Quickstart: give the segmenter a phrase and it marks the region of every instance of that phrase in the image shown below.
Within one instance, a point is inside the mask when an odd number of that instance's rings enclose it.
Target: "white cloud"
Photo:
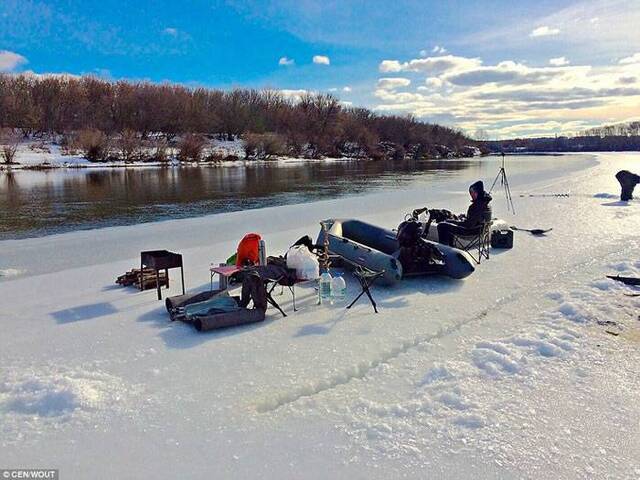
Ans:
[[[391,90],[393,89],[406,87],[411,84],[411,80],[406,78],[396,77],[389,77],[385,78],[379,78],[377,85],[379,89]]]
[[[193,39],[188,33],[174,27],[165,27],[161,32],[164,36],[172,39],[177,42],[189,42]]]
[[[432,57],[409,60],[411,61],[402,63],[396,60],[383,60],[379,66],[379,71],[384,73],[407,72],[423,72],[435,74],[447,71],[453,71],[462,70],[481,65],[481,60],[477,58],[469,58],[449,55]]]
[[[295,63],[294,59],[289,59],[288,57],[284,56],[285,57],[281,57],[278,62],[278,65],[283,66],[290,66],[295,64]]]
[[[630,47],[639,44],[638,29],[640,22],[640,2],[625,0],[577,0],[570,2],[562,2],[570,5],[556,9],[550,14],[543,17],[532,17],[512,22],[505,22],[499,25],[491,25],[457,40],[461,48],[470,47],[475,51],[480,50],[489,53],[511,51],[515,56],[528,51],[532,48],[530,33],[539,26],[554,26],[561,30],[562,41],[565,51],[570,51],[573,63],[586,61],[601,64],[628,52]],[[547,37],[547,41],[555,37]]]
[[[535,28],[529,35],[531,37],[536,37],[553,36],[559,34],[560,30],[557,28],[550,27],[546,25]]]
[[[332,92],[337,92],[338,90],[338,88],[336,87],[331,87],[333,88],[329,88],[328,91],[334,93]]]
[[[437,77],[430,77],[425,80],[426,85],[430,87],[436,88],[440,88],[443,84],[443,80]]]
[[[619,78],[618,83],[625,85],[633,84],[638,82],[638,78],[634,76],[623,76]]]
[[[330,65],[330,60],[328,56],[320,55],[315,55],[312,60],[314,64],[325,65]]]
[[[565,66],[569,64],[570,62],[566,57],[562,56],[563,57],[558,57],[552,58],[549,60],[549,64],[555,66]]]
[[[342,88],[343,92],[348,93],[352,92],[352,88],[350,86],[346,86]]]
[[[284,98],[292,100],[297,102],[304,96],[314,92],[308,90],[302,89],[283,89],[281,90],[277,90]]]
[[[0,50],[0,72],[9,72],[13,71],[20,66],[28,63],[27,59],[23,56],[14,52],[9,51],[5,50]]]
[[[379,67],[379,71],[385,73],[399,72],[402,70],[402,66],[399,61],[395,60],[384,60],[380,63]]]
[[[443,54],[447,53],[447,51],[444,47],[437,45],[433,47],[432,52],[432,53],[437,54]]]
[[[624,58],[622,58],[619,62],[619,64],[623,65],[640,64],[640,52],[638,52],[631,56]]]
[[[555,68],[532,68],[520,63],[509,61],[503,61],[494,66],[480,66],[445,75],[443,79],[454,85],[470,87],[487,84],[518,85],[547,81],[565,74],[566,70]]]
[[[411,114],[428,121],[445,124],[472,131],[482,128],[497,137],[508,137],[577,131],[585,125],[606,123],[636,115],[640,108],[640,62],[635,63],[635,55],[621,64],[600,66],[570,65],[566,58],[554,59],[549,66],[534,66],[510,60],[485,65],[480,59],[448,55],[407,61],[388,60],[380,64],[379,69],[384,71],[407,72],[415,76],[423,76],[423,84],[418,83],[414,88],[411,76],[381,78],[373,93],[378,102],[375,107],[379,111]]]

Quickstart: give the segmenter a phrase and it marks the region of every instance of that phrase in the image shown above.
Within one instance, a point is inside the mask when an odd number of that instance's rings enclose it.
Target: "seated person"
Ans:
[[[453,246],[453,237],[456,235],[471,235],[478,234],[484,223],[492,221],[492,209],[490,203],[492,199],[489,193],[484,190],[484,185],[482,181],[478,181],[469,187],[469,191],[471,198],[471,204],[468,209],[467,214],[460,220],[450,220],[437,224],[438,236],[439,242],[446,245]]]

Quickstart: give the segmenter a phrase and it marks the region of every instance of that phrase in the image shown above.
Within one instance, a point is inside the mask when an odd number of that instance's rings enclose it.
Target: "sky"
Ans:
[[[504,138],[577,133],[590,127],[640,119],[640,0],[446,0],[323,0],[192,0],[188,1],[152,0],[121,1],[107,0],[0,0],[0,72],[16,73],[94,75],[113,80],[119,79],[180,82],[186,85],[228,89],[238,87],[279,89],[292,98],[304,91],[333,93],[347,106],[364,106],[382,114],[413,115],[420,120],[448,125],[480,138]]]

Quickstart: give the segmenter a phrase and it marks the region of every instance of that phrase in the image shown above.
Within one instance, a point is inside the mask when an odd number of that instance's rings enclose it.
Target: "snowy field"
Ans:
[[[265,323],[201,335],[186,324],[171,324],[154,291],[139,292],[114,286],[115,277],[138,263],[141,249],[166,248],[183,253],[188,290],[208,289],[208,264],[225,259],[246,231],[259,231],[267,241],[268,254],[279,253],[302,234],[317,235],[319,219],[351,215],[394,228],[408,211],[421,205],[463,211],[468,203],[465,181],[453,179],[437,189],[387,192],[358,197],[172,221],[0,242],[0,323],[0,468],[33,467],[60,468],[60,478],[90,479],[185,478],[363,478],[555,478],[640,478],[640,317],[640,298],[624,295],[638,291],[606,279],[605,274],[640,275],[640,201],[618,202],[619,187],[612,174],[621,168],[640,171],[640,154],[601,154],[558,159],[558,168],[511,179],[517,216],[508,215],[502,191],[495,192],[494,214],[521,228],[554,228],[542,239],[517,231],[514,250],[496,251],[465,281],[431,278],[409,280],[392,289],[375,289],[381,312],[376,316],[365,301],[347,313],[343,306],[316,306],[313,289],[302,290],[298,313],[291,312],[289,293],[277,298],[290,315],[284,319],[272,308]],[[178,275],[173,270],[171,294],[180,291]],[[350,298],[356,293],[356,284],[348,278]]]

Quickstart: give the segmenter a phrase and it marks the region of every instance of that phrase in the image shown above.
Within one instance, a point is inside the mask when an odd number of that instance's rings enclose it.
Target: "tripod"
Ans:
[[[502,162],[501,167],[489,191],[490,194],[499,180],[501,185],[504,189],[507,202],[507,209],[515,215],[515,208],[513,202],[510,188],[505,168],[505,155],[506,154],[502,153]]]

